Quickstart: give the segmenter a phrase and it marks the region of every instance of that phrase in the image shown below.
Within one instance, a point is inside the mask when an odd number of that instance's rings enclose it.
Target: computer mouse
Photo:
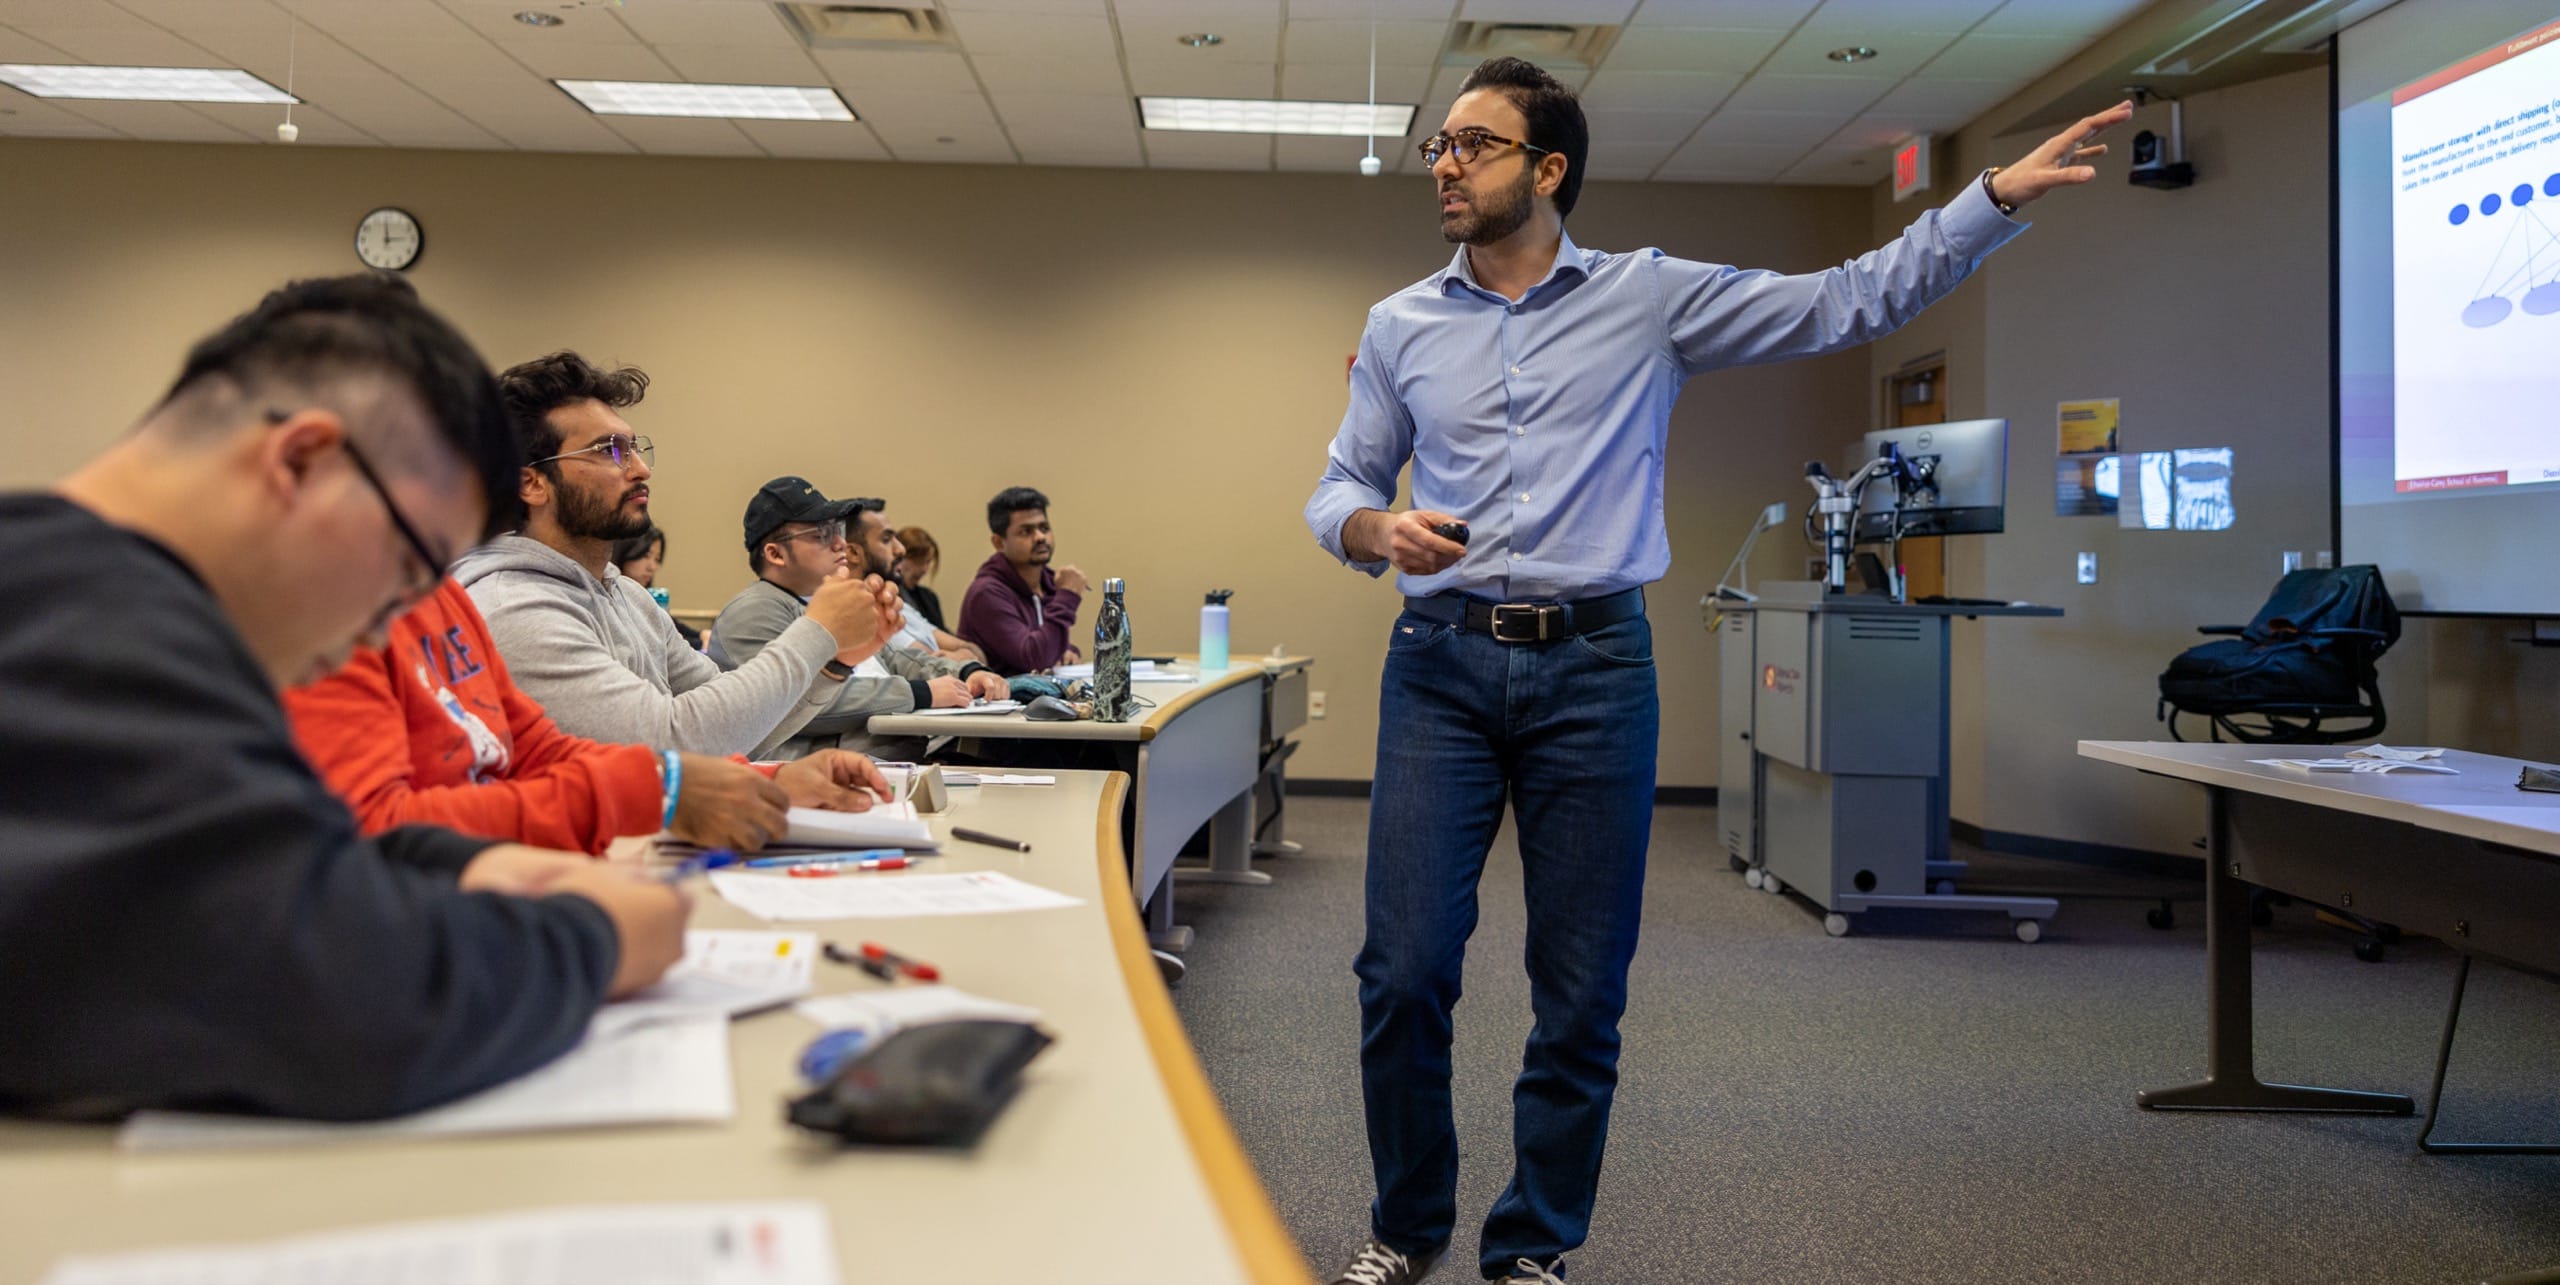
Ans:
[[[1055,696],[1042,695],[1031,701],[1024,710],[1024,717],[1030,721],[1073,721],[1081,717],[1074,706]]]

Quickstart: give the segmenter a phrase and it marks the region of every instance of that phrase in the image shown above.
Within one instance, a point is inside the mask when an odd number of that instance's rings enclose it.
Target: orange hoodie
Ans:
[[[335,794],[347,802],[367,835],[422,821],[481,836],[600,855],[614,837],[656,832],[662,813],[661,755],[643,745],[606,745],[566,734],[513,682],[469,593],[448,576],[428,598],[389,626],[387,648],[358,650],[338,672],[283,697],[296,743]]]

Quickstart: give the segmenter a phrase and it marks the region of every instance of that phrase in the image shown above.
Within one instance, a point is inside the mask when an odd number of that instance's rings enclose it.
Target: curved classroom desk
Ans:
[[[1188,683],[1133,681],[1133,694],[1154,706],[1129,723],[1030,721],[1018,713],[960,716],[874,715],[866,728],[874,736],[931,738],[953,736],[975,741],[1079,741],[1108,746],[1135,783],[1131,888],[1147,911],[1155,944],[1177,952],[1188,948],[1192,932],[1174,923],[1171,875],[1182,846],[1205,824],[1211,824],[1210,865],[1197,876],[1226,882],[1267,883],[1269,876],[1250,870],[1254,792],[1263,772],[1266,734],[1281,735],[1305,722],[1308,659],[1239,657],[1226,670]],[[1001,746],[978,747],[979,756],[1001,763]]]
[[[1097,1285],[1310,1282],[1310,1275],[1220,1110],[1173,1011],[1129,895],[1119,821],[1127,779],[1117,773],[1059,773],[1056,786],[958,788],[952,809],[932,822],[947,844],[927,871],[993,869],[1083,899],[1079,907],[989,916],[767,925],[736,910],[697,880],[694,927],[802,929],[834,941],[878,940],[942,968],[949,983],[985,997],[1035,1006],[1058,1041],[1025,1071],[1023,1089],[971,1152],[832,1150],[782,1123],[798,1053],[819,1028],[786,1009],[745,1016],[731,1026],[737,1115],[723,1124],[645,1126],[440,1140],[366,1140],[252,1151],[121,1154],[110,1126],[0,1122],[0,1281],[34,1281],[61,1255],[265,1240],[322,1231],[575,1204],[735,1200],[815,1200],[827,1206],[843,1283],[1090,1281]],[[953,822],[1032,842],[1029,855],[947,840]],[[879,986],[856,969],[820,962],[815,985],[820,994]]]

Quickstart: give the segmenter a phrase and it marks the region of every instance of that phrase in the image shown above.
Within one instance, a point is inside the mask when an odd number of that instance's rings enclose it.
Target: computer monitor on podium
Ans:
[[[2002,533],[2005,519],[2006,444],[2008,420],[1984,419],[1874,431],[1865,434],[1858,455],[1848,463],[1852,471],[1881,454],[1889,443],[1909,462],[1917,481],[1901,488],[1901,507],[1897,532],[1896,485],[1881,475],[1866,489],[1854,533],[1860,543],[1902,537]]]

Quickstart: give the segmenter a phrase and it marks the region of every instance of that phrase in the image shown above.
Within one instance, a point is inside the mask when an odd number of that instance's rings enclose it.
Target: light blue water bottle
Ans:
[[[1216,590],[1208,593],[1202,610],[1198,651],[1200,668],[1203,672],[1222,671],[1229,667],[1229,609],[1227,604],[1234,590]]]

